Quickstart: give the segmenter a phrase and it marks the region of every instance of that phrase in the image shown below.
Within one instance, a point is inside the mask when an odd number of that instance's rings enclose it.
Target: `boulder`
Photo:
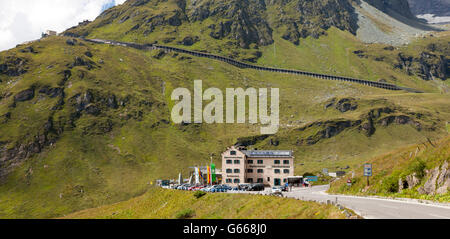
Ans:
[[[22,91],[15,95],[14,100],[16,102],[21,102],[28,101],[34,98],[34,88],[32,88]]]

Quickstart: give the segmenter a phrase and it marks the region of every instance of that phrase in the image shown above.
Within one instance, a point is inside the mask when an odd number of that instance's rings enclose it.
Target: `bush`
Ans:
[[[421,179],[425,176],[425,172],[426,166],[425,162],[418,158],[408,166],[408,174],[411,174],[416,173],[416,176],[420,179]]]
[[[398,175],[392,175],[390,176],[385,178],[382,183],[382,189],[387,192],[392,193],[397,193],[398,191]]]
[[[202,191],[197,191],[194,193],[194,197],[196,197],[198,199],[204,196],[205,194],[206,196],[206,193]]]
[[[175,217],[177,218],[175,219],[188,219],[193,217],[195,212],[191,209],[185,209],[177,213]]]

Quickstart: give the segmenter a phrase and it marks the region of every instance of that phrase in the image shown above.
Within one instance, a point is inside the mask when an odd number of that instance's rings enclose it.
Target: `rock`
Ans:
[[[28,60],[24,58],[21,58],[13,56],[8,56],[7,55],[5,63],[0,63],[0,74],[3,74],[8,76],[13,77],[19,76],[24,74],[27,72],[27,68]]]
[[[25,48],[20,50],[20,52],[25,53],[37,53],[32,46],[29,46]]]
[[[94,69],[95,63],[90,60],[86,60],[81,57],[77,56],[76,58],[75,56],[74,62],[68,65],[71,68],[78,66],[86,66],[88,70]]]
[[[93,56],[93,54],[89,51],[88,51],[84,53],[86,56],[92,58]]]
[[[447,58],[443,55],[438,55],[425,52],[421,52],[419,57],[408,56],[402,53],[399,53],[397,59],[398,63],[394,65],[394,68],[402,69],[408,74],[412,75],[416,75],[420,77],[424,80],[433,80],[434,78],[438,78],[442,80],[446,80],[449,76],[449,72],[447,70],[449,64]]]
[[[423,186],[418,189],[418,192],[421,194],[435,195],[436,194],[444,194],[448,192],[449,191],[450,183],[450,174],[448,166],[448,161],[445,161],[442,165],[430,170],[426,170],[426,176],[427,180]]]
[[[15,95],[14,100],[16,102],[21,102],[28,101],[34,98],[34,88],[32,88],[22,91]]]
[[[415,187],[420,184],[420,179],[418,178],[416,173],[414,173],[411,175],[406,176],[406,180],[408,187],[408,189],[411,189]]]
[[[77,42],[76,39],[68,39],[66,42],[67,45],[74,46],[76,43]]]
[[[198,37],[194,37],[194,38],[190,36],[188,36],[186,37],[179,43],[184,45],[187,46],[191,46],[200,40],[199,39]]]
[[[336,104],[336,109],[343,113],[347,112],[348,111],[353,111],[357,109],[357,105],[356,101],[352,98],[346,98],[339,100]]]
[[[64,95],[64,89],[62,88],[50,88],[49,86],[45,86],[39,90],[39,93],[45,94],[49,96],[50,98],[54,98],[59,96],[63,97]]]
[[[448,192],[450,187],[450,170],[448,166],[448,161],[447,161],[442,165],[441,170],[439,177],[437,181],[437,188],[436,193],[439,194],[444,194]]]

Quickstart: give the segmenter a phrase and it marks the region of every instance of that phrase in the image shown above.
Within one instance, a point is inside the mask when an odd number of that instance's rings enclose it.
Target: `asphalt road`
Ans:
[[[305,188],[295,189],[291,192],[283,192],[283,196],[295,198],[303,200],[314,200],[320,202],[326,202],[329,200],[337,203],[347,208],[351,209],[361,216],[367,219],[450,219],[450,206],[422,203],[407,199],[403,200],[377,198],[371,197],[363,197],[340,195],[330,195],[325,192],[329,188],[328,184],[323,186],[317,186],[310,188]]]
[[[385,199],[370,197],[362,197],[339,195],[329,195],[325,192],[330,186],[326,185],[324,186],[318,186],[311,188],[296,189],[292,192],[283,193],[287,196],[305,200],[313,200],[325,202],[328,200],[333,201],[337,201],[340,205],[353,210],[361,216],[370,219],[450,219],[450,206],[436,205],[421,203],[410,200],[402,201],[404,200]]]

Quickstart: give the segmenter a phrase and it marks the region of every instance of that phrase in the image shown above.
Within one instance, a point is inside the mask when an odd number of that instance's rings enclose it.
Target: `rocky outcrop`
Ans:
[[[23,91],[22,91],[18,93],[14,96],[14,102],[22,102],[30,100],[34,98],[34,87],[31,88]]]
[[[411,12],[408,0],[364,0],[368,3],[382,11],[389,14],[392,12],[395,12],[406,18],[414,19],[415,18],[413,14]]]
[[[235,146],[242,146],[246,147],[257,144],[257,143],[266,139],[270,136],[268,135],[260,135],[256,136],[253,136],[238,138],[236,143]]]
[[[0,58],[0,75],[6,75],[12,77],[14,77],[22,75],[26,73],[28,68],[27,65],[28,61],[27,59],[14,56],[8,56],[2,61]]]
[[[412,75],[416,75],[420,77],[425,80],[429,80],[438,79],[445,80],[450,76],[450,72],[448,60],[446,56],[442,55],[434,54],[426,52],[422,52],[418,57],[409,56],[399,52],[397,59],[397,63],[393,67],[404,70],[407,74]]]
[[[378,125],[379,124],[382,126],[387,126],[393,123],[400,125],[403,125],[408,124],[415,127],[417,130],[421,130],[421,124],[418,122],[413,120],[410,116],[404,115],[393,115],[382,118],[378,121]]]
[[[445,161],[442,165],[437,167],[430,170],[426,170],[426,177],[427,179],[424,185],[417,190],[421,194],[429,194],[433,195],[438,194],[444,194],[448,192],[449,192],[450,186],[450,175],[449,162]]]
[[[309,136],[305,139],[305,138],[301,139],[300,138],[296,145],[300,145],[304,144],[309,145],[313,145],[317,143],[321,140],[330,138],[335,136],[339,134],[345,130],[350,128],[355,127],[361,124],[361,121],[357,120],[358,121],[344,120],[338,120],[334,121],[316,122],[303,127],[296,130],[300,131],[304,131],[312,127],[319,127],[322,129],[313,135]]]
[[[439,16],[450,16],[450,1],[448,0],[408,0],[411,10],[414,15],[433,14]]]
[[[89,59],[84,59],[86,58],[77,56],[76,58],[75,56],[74,62],[67,65],[70,69],[79,66],[84,66],[89,70],[93,69],[96,65],[94,62]]]
[[[338,99],[334,98],[325,104],[325,109],[327,109],[334,106],[335,109],[341,111],[339,112],[344,113],[348,111],[352,111],[356,110],[358,106],[355,99],[353,98],[345,98],[337,100]]]
[[[348,0],[325,0],[319,1],[297,0],[292,1],[288,0],[272,0],[268,2],[279,10],[277,19],[275,23],[275,28],[286,29],[282,35],[283,38],[297,45],[300,43],[300,39],[310,36],[317,38],[325,34],[328,29],[333,26],[342,30],[350,32],[355,35],[358,28],[356,15],[353,7]]]
[[[181,41],[178,43],[186,46],[191,46],[195,44],[195,43],[199,41],[199,37],[195,36],[197,37],[186,36],[188,37],[186,37]]]
[[[193,9],[188,17],[194,21],[201,21],[207,18],[217,18],[222,19],[218,22],[209,26],[210,32],[210,36],[216,39],[222,39],[226,38],[231,40],[236,41],[237,45],[243,48],[248,48],[252,43],[261,46],[268,45],[273,43],[272,34],[272,30],[263,15],[266,10],[266,6],[264,1],[251,0],[239,1],[238,0],[224,1],[202,0],[204,1],[194,1],[189,8]]]
[[[412,189],[416,187],[416,186],[420,184],[421,180],[417,175],[417,173],[413,173],[413,174],[406,176],[405,179],[399,178],[399,192],[401,192],[405,189]]]
[[[44,148],[56,142],[58,136],[62,131],[62,129],[58,130],[54,128],[53,119],[50,117],[44,124],[42,128],[43,130],[32,138],[29,142],[16,143],[14,147],[10,148],[5,145],[0,144],[0,180],[10,173],[14,168],[20,164],[26,159],[36,154],[41,152]]]

